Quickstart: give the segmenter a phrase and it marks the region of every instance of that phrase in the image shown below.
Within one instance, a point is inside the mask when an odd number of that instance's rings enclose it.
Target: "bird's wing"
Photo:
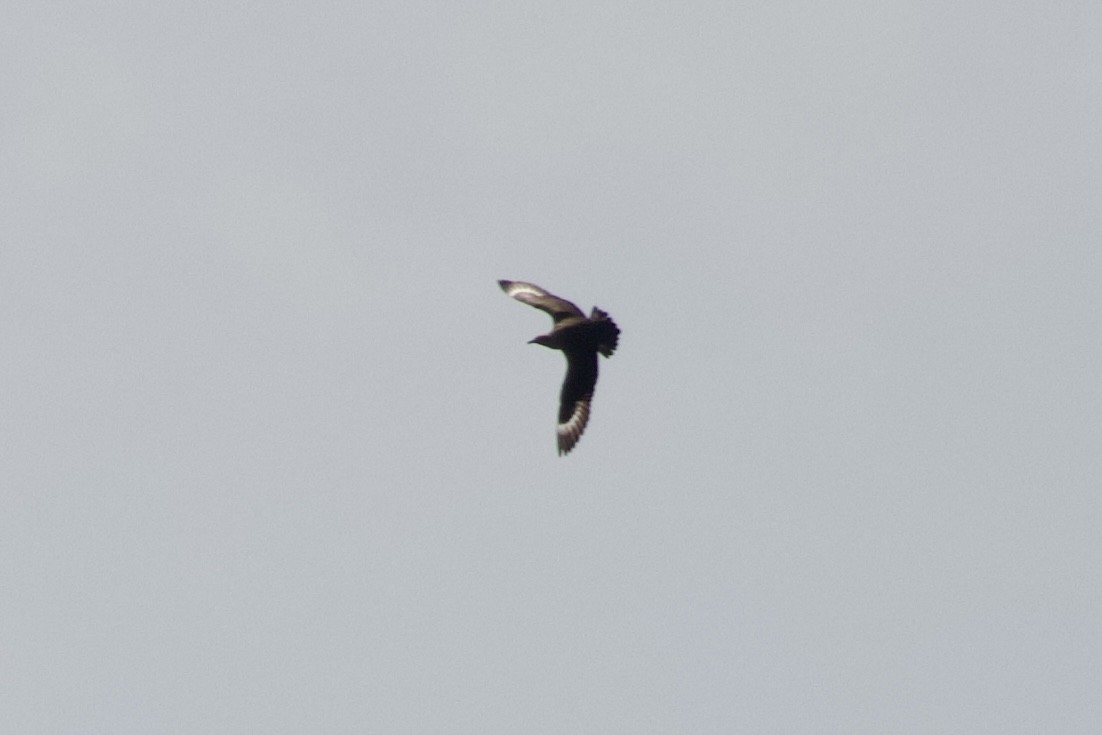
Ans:
[[[555,323],[567,318],[576,317],[584,318],[584,313],[574,304],[564,299],[558,297],[531,283],[515,281],[499,280],[499,285],[505,293],[519,301],[526,303],[551,315]]]
[[[578,441],[585,429],[589,419],[590,407],[598,375],[597,351],[565,351],[567,362],[567,373],[562,387],[557,427],[558,450],[560,455],[569,453]]]

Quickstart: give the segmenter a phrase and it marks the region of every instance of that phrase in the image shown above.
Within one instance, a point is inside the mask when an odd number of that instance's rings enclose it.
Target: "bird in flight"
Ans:
[[[563,351],[567,362],[567,371],[561,391],[557,427],[558,451],[560,455],[570,453],[585,430],[589,418],[590,406],[598,376],[598,353],[610,358],[617,346],[620,330],[606,312],[594,306],[588,318],[574,303],[556,296],[533,284],[519,281],[499,280],[499,285],[507,295],[547,313],[553,318],[554,326],[548,334],[538,336],[528,342]]]

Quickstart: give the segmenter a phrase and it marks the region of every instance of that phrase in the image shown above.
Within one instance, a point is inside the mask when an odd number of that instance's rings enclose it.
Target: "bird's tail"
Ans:
[[[615,323],[607,313],[595,306],[594,306],[591,312],[590,319],[598,323],[598,351],[607,358],[611,356],[617,347],[620,331]]]

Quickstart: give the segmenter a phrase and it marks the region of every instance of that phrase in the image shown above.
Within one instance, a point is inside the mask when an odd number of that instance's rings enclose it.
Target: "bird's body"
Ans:
[[[594,390],[598,375],[598,353],[608,357],[612,355],[618,344],[619,329],[607,313],[594,306],[589,318],[574,304],[558,297],[531,283],[501,280],[498,285],[510,296],[550,314],[554,322],[553,330],[530,341],[563,352],[567,362],[567,370],[561,393],[557,428],[558,448],[560,455],[571,451],[586,428]]]

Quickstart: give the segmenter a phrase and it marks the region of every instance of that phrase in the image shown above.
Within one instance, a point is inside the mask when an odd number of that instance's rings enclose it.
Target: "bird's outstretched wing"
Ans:
[[[567,360],[567,371],[561,391],[557,430],[558,450],[560,455],[568,453],[572,450],[584,431],[588,422],[591,402],[598,376],[597,351],[571,352],[564,352]]]
[[[575,317],[584,319],[585,315],[575,304],[554,295],[531,283],[505,280],[499,280],[498,282],[503,291],[510,296],[522,302],[548,313],[553,319],[556,324],[565,319]]]

